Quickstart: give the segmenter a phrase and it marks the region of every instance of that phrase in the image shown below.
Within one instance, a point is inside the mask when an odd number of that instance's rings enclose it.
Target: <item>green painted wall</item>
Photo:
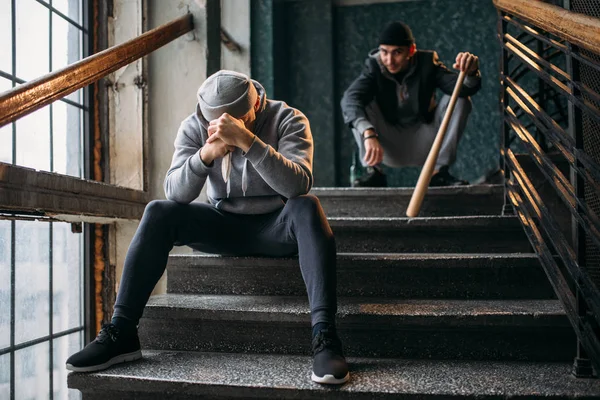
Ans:
[[[252,74],[256,79],[268,82],[277,97],[300,109],[309,117],[315,139],[315,186],[348,186],[350,166],[355,145],[350,132],[341,122],[339,104],[343,91],[360,72],[368,51],[377,46],[377,36],[382,26],[390,20],[402,20],[411,26],[419,48],[436,50],[444,62],[450,67],[458,51],[470,51],[480,57],[484,88],[473,98],[474,108],[467,128],[459,147],[457,161],[450,171],[464,179],[475,180],[496,167],[498,162],[500,112],[498,103],[499,83],[498,77],[499,47],[496,37],[497,14],[491,0],[423,0],[355,6],[337,7],[327,0],[253,0],[252,29]],[[394,186],[413,186],[418,176],[419,168],[388,169],[389,183]]]

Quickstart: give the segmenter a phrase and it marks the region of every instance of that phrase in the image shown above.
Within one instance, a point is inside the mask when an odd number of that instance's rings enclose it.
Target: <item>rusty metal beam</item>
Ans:
[[[566,10],[560,7],[539,1],[523,0],[493,0],[495,7],[500,10],[508,13],[526,21],[573,44],[597,54],[600,54],[600,19],[582,14]]]
[[[38,171],[28,168],[0,163],[0,210],[20,212],[26,212],[49,216],[66,214],[78,216],[79,220],[94,222],[100,217],[110,219],[139,219],[143,213],[144,208],[149,199],[149,194],[145,192],[103,183],[53,173]]]
[[[191,13],[186,15],[152,30],[134,39],[100,52],[52,73],[18,86],[0,95],[0,127],[14,121],[67,95],[90,84],[159,48],[193,29],[193,21]]]

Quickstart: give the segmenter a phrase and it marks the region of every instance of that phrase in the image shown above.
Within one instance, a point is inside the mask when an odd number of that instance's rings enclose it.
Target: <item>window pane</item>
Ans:
[[[76,27],[57,14],[53,14],[52,39],[52,70],[55,71],[82,59],[81,35],[81,31]],[[70,94],[66,98],[77,103],[81,104],[82,94],[82,89]]]
[[[34,0],[20,0],[16,2],[16,44],[17,48],[16,61],[16,71],[17,77],[27,81],[43,76],[49,72],[49,10],[45,7]]]
[[[53,108],[53,170],[58,173],[81,177],[82,165],[82,157],[83,153],[82,148],[82,111],[76,107],[59,101],[54,103]]]
[[[66,360],[69,356],[82,349],[82,333],[76,333],[54,340],[53,357],[53,368],[54,390],[54,400],[62,400],[81,399],[81,393],[77,390],[67,388],[67,377],[68,371],[65,367]]]
[[[37,345],[25,348],[15,352],[15,399],[49,399],[49,342],[44,342]]]
[[[81,7],[80,4],[81,0],[52,0],[52,7],[59,11],[80,25],[82,25]]]
[[[0,40],[0,70],[1,70],[12,75],[12,28],[11,1],[7,0],[0,0],[0,36],[3,40]]]
[[[49,224],[45,222],[27,221],[15,221],[15,325],[15,343],[20,343],[48,335],[49,331]]]
[[[11,292],[11,221],[0,221],[0,310],[3,310],[0,313],[0,349],[10,346],[10,326],[11,304],[10,300]],[[0,387],[2,385],[0,377]]]
[[[53,223],[53,250],[52,254],[53,260],[53,331],[57,333],[72,328],[83,326],[83,302],[82,291],[83,287],[82,248],[82,242],[83,234],[71,233],[70,223]]]
[[[49,115],[50,109],[50,105],[43,108],[16,121],[16,164],[22,166],[48,171],[50,170],[50,131],[49,126],[50,119]]]
[[[10,354],[5,354],[0,357],[0,399],[10,399]]]
[[[0,162],[12,163],[12,124],[8,124],[0,128]],[[0,93],[1,93],[12,88],[12,82],[3,78],[0,78]]]
[[[52,40],[52,69],[55,70],[62,68],[81,59],[81,31],[76,27],[58,15],[53,13]]]

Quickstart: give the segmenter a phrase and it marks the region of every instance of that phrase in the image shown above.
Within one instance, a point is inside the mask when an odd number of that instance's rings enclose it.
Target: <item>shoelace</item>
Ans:
[[[116,341],[119,334],[119,330],[116,326],[111,323],[107,323],[109,324],[102,324],[102,327],[100,331],[96,340],[99,343],[104,343],[108,340],[110,340],[114,343]]]
[[[319,331],[315,337],[313,341],[313,352],[317,353],[321,351],[326,348],[329,349],[338,354],[342,354],[341,343],[335,334],[335,333],[327,331]]]

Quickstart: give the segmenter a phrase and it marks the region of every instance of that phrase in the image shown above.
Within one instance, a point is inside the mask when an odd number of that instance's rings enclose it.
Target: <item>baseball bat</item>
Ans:
[[[419,178],[407,209],[406,215],[411,218],[415,217],[419,214],[421,206],[429,185],[442,144],[450,120],[461,88],[465,77],[465,72],[461,71],[458,78],[442,122],[437,133],[431,149],[421,172]]]

